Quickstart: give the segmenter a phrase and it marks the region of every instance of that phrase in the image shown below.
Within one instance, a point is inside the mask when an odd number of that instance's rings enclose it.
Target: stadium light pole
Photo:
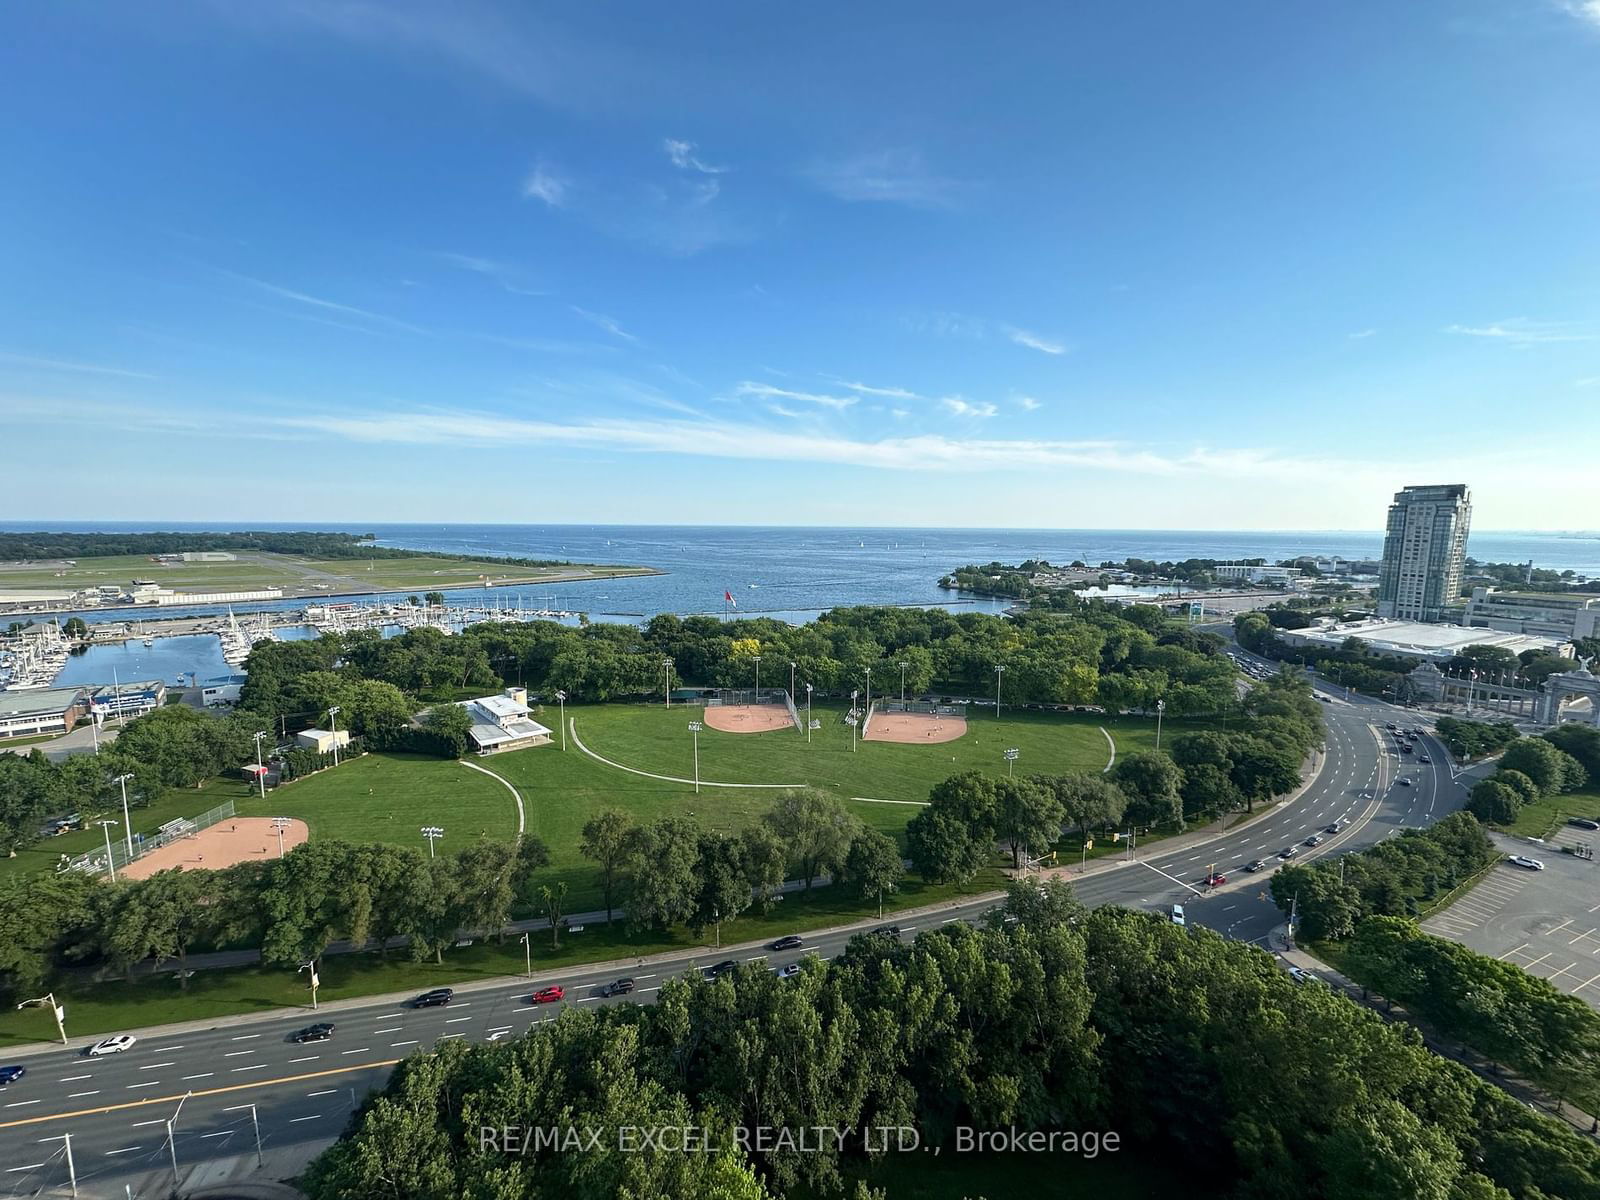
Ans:
[[[1157,719],[1157,728],[1156,733],[1155,748],[1158,753],[1160,749],[1162,717],[1164,713],[1165,705],[1164,699],[1158,699],[1156,703]]]
[[[109,833],[109,828],[118,823],[112,819],[103,819],[96,822],[104,829],[109,881],[115,883],[116,877]]]
[[[690,721],[688,727],[692,735],[693,745],[694,781],[696,795],[700,793],[700,782],[698,760],[698,734],[703,727],[702,721]]]
[[[809,682],[805,685],[807,693],[807,742],[810,743],[812,723],[811,717],[812,711],[812,699],[813,685]]]
[[[336,716],[341,710],[340,706],[332,706],[327,710],[330,721],[330,731],[333,736],[334,767],[339,766],[339,746],[337,737]]]
[[[436,858],[435,844],[437,839],[441,838],[444,833],[442,827],[434,826],[421,827],[420,833],[428,840],[430,851],[430,859]]]
[[[564,753],[567,748],[567,734],[566,723],[564,713],[564,703],[566,698],[566,694],[564,690],[558,690],[555,694],[560,706],[560,718],[559,722],[561,727],[562,747]]]
[[[1001,698],[1001,679],[1006,669],[1005,665],[1000,664],[995,667],[996,673],[996,684],[995,711],[997,720],[1000,714]]]
[[[264,788],[264,767],[262,759],[261,742],[263,738],[269,736],[268,731],[257,731],[253,736],[257,756],[258,776],[257,774],[260,796],[264,800],[265,795]]]
[[[847,718],[847,722],[850,726],[852,730],[852,753],[856,752],[856,739],[857,723],[858,719],[855,714],[856,703],[860,693],[854,689],[851,694],[852,705],[850,714]]]
[[[870,711],[871,703],[871,698],[870,689],[872,668],[869,666],[865,668],[866,700],[866,709]]]
[[[115,778],[120,787],[128,852],[130,861],[133,856],[133,847],[126,786],[127,781],[135,777],[130,773],[124,773]]]
[[[670,707],[670,675],[672,664],[672,659],[668,658],[663,658],[664,680],[664,707]]]
[[[759,694],[759,668],[763,655],[757,654],[753,656],[754,666],[754,691]]]
[[[1019,749],[1015,748],[1008,748],[1003,752],[1003,756],[1007,764],[1008,779],[1012,777],[1014,763],[1017,759],[1019,755]]]
[[[284,854],[283,839],[284,830],[290,824],[290,818],[280,816],[272,818],[272,824],[277,836],[278,842],[279,858],[282,858]]]
[[[789,691],[790,700],[792,701],[795,693],[796,675],[796,671],[797,663],[791,660],[789,664],[791,671],[791,685]]]
[[[901,675],[901,699],[902,705],[904,708],[906,697],[906,673],[908,666],[908,662],[902,661],[898,664]]]

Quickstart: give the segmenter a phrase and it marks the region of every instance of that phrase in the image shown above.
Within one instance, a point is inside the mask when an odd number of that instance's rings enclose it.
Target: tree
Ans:
[[[1522,738],[1507,748],[1500,759],[1500,769],[1519,771],[1533,780],[1542,794],[1549,795],[1581,786],[1586,776],[1581,763],[1549,741],[1542,738]]]
[[[1064,823],[1086,833],[1093,828],[1109,828],[1117,825],[1122,819],[1127,800],[1120,790],[1101,773],[1081,773],[1056,776],[1035,776],[1035,781],[1051,790],[1061,808]]]
[[[80,640],[88,637],[88,625],[80,616],[72,616],[62,623],[61,631],[64,636],[70,639]]]
[[[769,912],[779,895],[779,890],[785,879],[787,860],[783,843],[772,829],[763,823],[745,826],[738,836],[740,870],[751,893],[751,899],[758,912],[764,915]]]
[[[472,724],[471,717],[463,706],[455,704],[442,704],[431,709],[424,719],[423,726],[435,748],[435,752],[450,758],[462,758],[470,747],[469,732]]]
[[[680,817],[667,817],[647,825],[637,827],[629,833],[627,859],[630,882],[628,908],[629,926],[636,929],[651,928],[662,930],[686,922],[693,916],[697,882],[694,875],[698,854],[699,829],[692,820]]]
[[[1182,803],[1179,791],[1182,781],[1182,772],[1165,753],[1150,751],[1136,751],[1120,757],[1109,773],[1110,779],[1127,798],[1125,815],[1131,823],[1143,826],[1173,824],[1183,827]]]
[[[600,869],[602,890],[608,923],[613,919],[615,890],[620,872],[625,864],[634,823],[628,815],[617,809],[606,809],[583,825],[579,849],[584,856],[596,862]]]
[[[864,898],[876,897],[881,917],[883,894],[896,891],[904,870],[899,847],[894,839],[877,830],[861,827],[851,841],[841,872],[842,881]]]
[[[1063,808],[1052,790],[1026,778],[1018,779],[1008,777],[996,781],[996,834],[1011,849],[1013,870],[1022,867],[1021,855],[1025,849],[1045,852],[1060,837],[1063,818]]]
[[[1496,778],[1481,780],[1472,788],[1466,809],[1482,821],[1505,825],[1513,822],[1523,806],[1523,800],[1516,790]]]
[[[917,814],[908,824],[906,830],[908,855],[916,871],[927,881],[942,884],[967,882],[988,863],[993,847],[993,840],[981,840],[973,836],[972,829],[951,810],[930,805]]]
[[[552,937],[552,950],[558,950],[562,916],[567,890],[566,881],[559,881],[552,885],[542,885],[539,890],[543,911],[549,923]]]
[[[1575,759],[1585,768],[1591,780],[1600,780],[1600,728],[1575,722],[1568,722],[1546,731],[1539,736]],[[1569,660],[1562,659],[1570,665]]]
[[[424,599],[425,603],[429,606],[438,607],[443,607],[446,603],[446,598],[443,592],[439,591],[430,591],[425,594]]]
[[[521,848],[508,843],[484,841],[464,848],[455,854],[456,885],[464,927],[492,934],[501,939],[517,894],[515,886],[518,853]]]
[[[783,844],[789,856],[798,866],[808,892],[816,878],[825,871],[836,871],[843,861],[859,822],[832,795],[813,788],[802,788],[781,792],[764,819]]]
[[[720,926],[725,921],[734,919],[750,905],[752,893],[741,867],[738,841],[719,832],[712,831],[700,833],[695,870],[696,888],[690,928],[699,937],[706,928],[716,926],[720,940]]]

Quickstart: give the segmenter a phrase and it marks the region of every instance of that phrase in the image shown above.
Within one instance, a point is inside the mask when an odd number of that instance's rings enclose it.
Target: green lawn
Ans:
[[[19,851],[11,858],[0,858],[0,876],[16,873],[28,874],[54,870],[61,855],[72,857],[104,846],[104,835],[101,829],[91,824],[89,828],[43,839]],[[215,806],[221,800],[211,798],[214,792],[222,795],[223,787],[214,782],[201,789],[182,789],[170,791],[149,807],[131,807],[129,814],[135,834],[154,835],[161,825],[176,818],[196,816]],[[119,824],[110,831],[113,842],[122,838],[122,811],[120,801],[105,805],[86,805],[78,810],[88,822],[104,817],[116,820]],[[225,794],[231,798],[242,790],[242,784],[226,785]]]
[[[1544,838],[1563,825],[1569,817],[1578,816],[1600,820],[1600,790],[1588,789],[1577,792],[1550,796],[1525,806],[1512,824],[1500,828],[1514,835]]]

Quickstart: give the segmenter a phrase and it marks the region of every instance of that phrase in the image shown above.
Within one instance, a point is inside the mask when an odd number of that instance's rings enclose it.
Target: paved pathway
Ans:
[[[481,772],[499,781],[511,792],[516,804],[518,816],[518,824],[517,835],[519,839],[525,834],[525,812],[522,797],[516,788],[502,776],[481,766],[462,760],[458,760],[461,766]]]

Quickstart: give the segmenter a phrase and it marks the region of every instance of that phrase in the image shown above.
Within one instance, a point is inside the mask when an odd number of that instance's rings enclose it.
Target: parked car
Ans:
[[[621,978],[603,986],[600,991],[603,997],[612,997],[630,994],[635,990],[635,981],[631,978]]]
[[[136,1043],[137,1039],[135,1035],[115,1035],[104,1039],[88,1047],[85,1053],[89,1056],[96,1057],[117,1054],[128,1050]]]
[[[26,1073],[26,1068],[21,1065],[0,1066],[0,1086],[8,1085],[22,1078]]]
[[[1600,830],[1600,821],[1584,817],[1574,816],[1567,820],[1567,825],[1590,831]]]
[[[769,945],[769,949],[776,951],[782,951],[800,948],[804,946],[804,939],[798,934],[781,937]]]
[[[1245,868],[1248,871],[1253,873],[1265,869],[1267,865],[1266,860],[1256,859],[1247,864]]]
[[[423,993],[415,998],[412,1002],[412,1007],[417,1008],[435,1007],[448,1005],[453,998],[453,988],[440,988]]]
[[[1186,916],[1184,908],[1181,904],[1173,904],[1170,910],[1170,919],[1173,924],[1180,926],[1186,926]]]
[[[335,1027],[333,1023],[319,1022],[305,1027],[291,1034],[289,1040],[296,1043],[304,1043],[331,1040]]]
[[[1219,873],[1212,873],[1206,877],[1203,881],[1206,885],[1214,887],[1222,885],[1227,882],[1227,878],[1225,874]]]
[[[1525,869],[1541,871],[1546,867],[1542,861],[1523,855],[1509,855],[1507,861],[1511,864]]]
[[[560,1002],[564,997],[564,987],[557,985],[553,985],[534,991],[530,997],[530,1003],[537,1005],[547,1004]]]

